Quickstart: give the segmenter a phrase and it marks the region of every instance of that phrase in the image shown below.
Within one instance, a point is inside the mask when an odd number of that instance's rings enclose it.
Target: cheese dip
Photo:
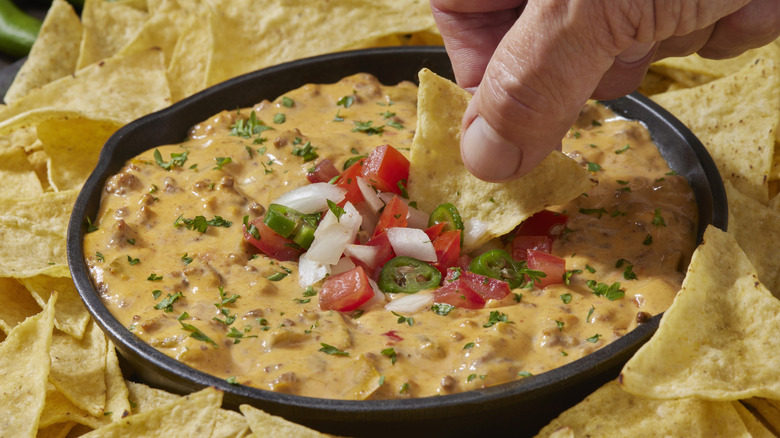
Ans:
[[[368,74],[357,74],[334,84],[305,86],[253,107],[220,113],[193,127],[184,143],[157,147],[136,156],[106,182],[94,230],[85,236],[85,255],[92,277],[108,309],[127,329],[160,351],[192,367],[238,384],[304,396],[341,399],[380,399],[422,397],[462,392],[524,378],[570,363],[618,339],[651,316],[664,311],[673,301],[695,245],[697,212],[694,195],[685,179],[671,171],[640,122],[620,119],[599,103],[588,103],[564,141],[564,152],[587,168],[600,184],[568,204],[550,208],[569,218],[550,252],[566,261],[565,281],[545,287],[518,288],[502,300],[489,300],[483,309],[454,308],[438,313],[429,306],[411,315],[388,311],[380,303],[353,313],[319,309],[320,282],[306,288],[299,286],[297,262],[271,259],[246,242],[243,231],[244,218],[262,217],[271,202],[290,190],[308,184],[307,175],[317,163],[327,159],[341,171],[345,161],[387,143],[406,155],[416,127],[416,86],[409,82],[387,87]],[[509,248],[511,236],[491,243],[490,248]],[[403,294],[386,294],[388,302]]]

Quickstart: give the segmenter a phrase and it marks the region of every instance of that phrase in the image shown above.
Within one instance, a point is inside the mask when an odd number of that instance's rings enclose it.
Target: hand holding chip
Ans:
[[[560,149],[561,141],[587,98],[610,99],[629,93],[637,87],[653,60],[697,52],[704,57],[717,58],[735,56],[748,49],[765,44],[780,36],[780,6],[775,0],[659,1],[586,1],[566,2],[509,0],[495,1],[431,0],[433,12],[451,58],[458,84],[475,93],[463,118],[461,148],[464,163],[475,176],[488,181],[511,180],[526,174],[554,149]]]

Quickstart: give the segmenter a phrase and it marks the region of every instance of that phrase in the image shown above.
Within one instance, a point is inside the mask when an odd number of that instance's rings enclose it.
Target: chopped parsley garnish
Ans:
[[[355,99],[354,95],[349,95],[339,98],[336,104],[339,106],[343,106],[345,108],[349,108],[353,104]]]
[[[167,294],[166,298],[165,298],[154,306],[154,309],[158,310],[162,310],[165,312],[173,312],[173,305],[178,299],[182,297],[182,292],[177,292],[173,295]]]
[[[285,107],[288,108],[292,108],[294,105],[294,100],[288,97],[284,96],[283,96],[281,100],[281,104]]]
[[[155,149],[154,156],[156,163],[162,168],[169,171],[175,166],[182,167],[187,159],[188,151],[180,153],[171,153],[171,160],[168,162],[164,162],[161,154],[158,149]]]
[[[293,299],[293,301],[299,304],[305,304],[310,302],[312,300],[309,298],[304,298],[306,299],[298,298],[297,297]]]
[[[593,162],[587,162],[587,170],[590,172],[595,172],[593,173],[600,171],[602,168],[602,166],[597,163]]]
[[[86,231],[87,233],[91,233],[97,231],[99,228],[93,224],[90,218],[88,217],[86,217],[87,227]]]
[[[591,317],[595,310],[595,307],[593,306],[592,305],[588,312],[586,318],[586,323],[591,323]]]
[[[336,122],[342,122],[344,121],[344,117],[340,115],[340,111],[338,109],[337,112],[335,116],[334,117],[333,121]]]
[[[190,332],[190,337],[200,341],[207,342],[216,348],[219,346],[215,342],[199,329],[191,324],[185,323],[181,320],[185,318],[180,317],[179,321],[181,325],[184,330]],[[182,316],[186,314],[185,312]]]
[[[316,296],[317,294],[317,293],[312,286],[308,286],[306,290],[303,292],[303,296],[305,297],[309,297]]]
[[[386,111],[382,113],[377,113],[380,115],[384,118],[387,119],[395,116],[397,114],[394,112],[392,112],[388,110],[384,110]]]
[[[331,345],[324,343],[320,343],[321,347],[318,351],[320,351],[330,355],[349,356],[349,353],[345,351],[340,350],[337,348]]]
[[[128,255],[127,258],[129,264],[132,265],[137,265],[135,264],[141,263],[140,262],[139,258],[132,258],[132,257]]]
[[[153,299],[156,300],[159,298],[162,293],[162,291],[158,289],[152,291]]]
[[[565,285],[570,285],[572,276],[576,274],[578,274],[582,272],[582,270],[576,269],[572,270],[570,270],[566,271],[563,275],[563,281]]]
[[[630,145],[628,144],[627,144],[620,149],[616,150],[615,149],[615,154],[621,154],[630,148]]]
[[[525,371],[520,371],[519,373],[518,371],[518,376],[523,377],[531,377],[533,374],[531,372]]]
[[[391,348],[386,348],[381,351],[381,354],[390,358],[391,362],[391,364],[395,364],[397,359],[397,354],[394,349],[390,347]]]
[[[151,273],[147,278],[148,281],[158,281],[163,279],[163,277],[158,275],[154,273]]]
[[[260,240],[260,236],[259,231],[256,226],[252,223],[249,223],[248,219],[248,215],[243,216],[243,224],[248,234],[250,234],[254,239],[259,240]]]
[[[317,149],[315,146],[314,148],[308,140],[304,145],[293,147],[292,154],[303,158],[304,162],[308,162],[318,158]]]
[[[404,393],[408,392],[409,386],[408,382],[404,382],[401,386],[399,390],[399,393]]]
[[[634,265],[622,258],[616,262],[615,268],[621,268],[626,263],[626,267],[624,270],[623,275],[624,279],[629,280],[633,280],[637,279],[636,273],[633,272]]]
[[[413,326],[415,320],[411,317],[406,317],[397,313],[393,311],[392,312],[393,314],[398,317],[397,322],[398,323],[405,323],[409,325],[409,326]]]
[[[555,320],[558,330],[561,331],[565,325],[565,323],[564,322],[559,320]]]
[[[382,134],[384,130],[384,124],[376,127],[373,126],[373,121],[368,121],[366,122],[352,122],[356,125],[352,130],[352,132],[363,132],[369,135]]]
[[[232,158],[230,157],[215,157],[216,165],[213,169],[214,170],[221,170],[224,165],[232,162]]]
[[[126,240],[130,245],[135,245],[136,240],[135,238],[131,238]]]
[[[599,338],[603,335],[597,334],[594,335],[586,339],[587,342],[594,343],[598,342]]]
[[[583,214],[590,214],[597,215],[598,218],[601,218],[601,215],[609,213],[603,208],[581,208],[580,207],[579,212]]]
[[[173,225],[177,227],[183,224],[188,229],[197,231],[204,234],[209,226],[224,227],[226,228],[231,226],[232,222],[224,219],[220,216],[216,215],[212,220],[206,220],[205,216],[198,215],[193,219],[189,219],[179,216],[175,221]]]
[[[498,311],[491,311],[489,315],[488,322],[482,325],[486,328],[493,326],[498,323],[504,322],[505,323],[514,323],[508,320],[508,316],[505,314]]]
[[[648,233],[642,243],[643,245],[647,246],[653,243],[653,239],[652,235],[649,234]]]
[[[654,211],[654,217],[651,223],[655,226],[666,226],[664,219],[661,214],[661,210],[657,207]]]
[[[603,296],[611,301],[613,301],[622,298],[626,293],[621,289],[621,285],[619,282],[615,282],[610,285],[592,280],[588,280],[586,283],[588,287],[592,290],[595,295],[599,296]]]
[[[560,295],[560,297],[565,305],[570,303],[572,299],[572,295],[569,293],[567,293]]]
[[[445,303],[436,303],[432,305],[431,310],[438,315],[445,316],[449,314],[450,312],[454,307],[455,306]]]
[[[473,348],[475,345],[475,343],[474,342],[470,342],[466,344],[465,344],[463,348],[464,350]]]
[[[225,381],[229,384],[233,385],[237,385],[239,384],[236,377],[234,376],[232,376],[225,379]]]
[[[341,207],[332,201],[328,199],[327,204],[331,212],[336,216],[338,222],[339,221],[340,221],[341,216],[345,213],[345,209]]]
[[[190,264],[193,260],[192,258],[188,256],[188,253],[185,253],[181,258],[181,259],[186,265]]]
[[[266,278],[270,281],[274,282],[279,281],[283,279],[289,275],[289,274],[281,272],[277,272]]]
[[[258,120],[255,111],[251,111],[250,115],[248,119],[240,119],[231,127],[230,136],[237,136],[245,138],[250,138],[253,136],[258,135],[267,130],[273,129],[271,126],[265,125],[262,121]],[[257,142],[256,138],[255,142]]]
[[[103,254],[99,252],[96,251],[95,256],[95,257],[98,262],[102,262],[105,260]]]
[[[521,302],[522,298],[522,294],[520,293],[513,293],[514,296],[513,297],[514,301],[518,303]]]
[[[585,269],[589,272],[591,273],[595,273],[596,271],[596,269],[591,266],[586,264],[586,265]]]
[[[404,129],[404,125],[395,121],[389,121],[385,124],[398,130],[400,130]]]

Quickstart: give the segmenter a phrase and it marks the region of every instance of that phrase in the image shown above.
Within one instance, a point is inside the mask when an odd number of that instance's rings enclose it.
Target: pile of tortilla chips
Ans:
[[[256,69],[312,55],[370,46],[441,43],[426,0],[284,0],[87,0],[79,16],[65,0],[54,0],[33,50],[0,106],[0,376],[0,436],[26,437],[115,436],[318,436],[322,435],[245,405],[237,412],[220,409],[222,394],[211,388],[182,397],[124,379],[115,350],[85,310],[69,276],[65,254],[65,229],[76,194],[96,163],[102,143],[121,126],[223,80]],[[780,432],[780,363],[776,360],[780,330],[780,202],[780,157],[778,153],[780,110],[780,43],[773,43],[729,61],[709,61],[694,56],[655,63],[641,88],[686,123],[708,148],[727,183],[730,210],[728,234],[711,228],[693,260],[683,288],[656,335],[626,366],[620,382],[609,383],[541,431],[542,436],[772,436]],[[508,202],[524,187],[487,187],[461,173],[453,182],[420,191],[420,198],[459,194],[462,210],[493,213],[495,199]],[[421,118],[419,129],[436,145],[457,143],[459,117],[442,120]],[[493,222],[487,214],[482,225],[494,235],[534,211],[569,195],[562,190]],[[463,107],[468,97],[433,79],[428,103],[452,97],[453,111]],[[571,163],[561,159],[551,167],[570,178],[578,193],[591,183],[579,169],[560,170]],[[457,165],[460,156],[452,150],[415,149],[411,154],[434,154]],[[415,167],[415,171],[443,178],[453,169]]]
[[[70,278],[65,253],[65,232],[76,195],[97,162],[101,146],[121,126],[223,80],[264,67],[312,55],[378,45],[441,44],[427,0],[384,1],[256,0],[87,0],[80,15],[64,0],[53,0],[37,41],[0,105],[0,333],[0,436],[155,436],[239,437],[244,436],[322,436],[315,432],[247,406],[239,413],[220,409],[222,394],[210,388],[184,398],[126,380],[120,371],[116,350],[87,313]]]
[[[669,59],[653,64],[641,90],[682,120],[699,138],[711,154],[725,183],[729,209],[728,232],[710,227],[691,261],[684,283],[672,306],[666,311],[656,334],[627,362],[618,380],[609,383],[554,420],[538,436],[570,437],[579,436],[646,436],[767,437],[780,436],[780,307],[780,147],[780,40],[732,59],[723,61],[706,60],[697,56]]]

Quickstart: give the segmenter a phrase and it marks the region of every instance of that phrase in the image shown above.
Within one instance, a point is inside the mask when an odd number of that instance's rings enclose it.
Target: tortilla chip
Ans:
[[[69,76],[64,77],[37,89],[0,111],[0,133],[7,133],[20,126],[30,126],[40,121],[58,117],[62,114],[70,116],[79,115],[84,118],[99,120],[110,120],[122,124],[127,123],[139,117],[167,106],[170,102],[170,92],[167,84],[163,56],[159,50],[150,50],[125,57],[108,59],[92,65]]]
[[[83,184],[96,166],[101,149],[110,136],[120,128],[122,124],[108,120],[96,120],[78,117],[50,118],[37,124],[37,133],[44,146],[44,150],[49,158],[48,169],[49,184],[57,191],[80,189]]]
[[[89,312],[84,305],[73,282],[70,277],[53,277],[45,275],[40,275],[32,277],[20,279],[20,281],[27,289],[39,306],[43,306],[53,291],[58,291],[58,304],[55,310],[55,327],[77,339],[82,339],[90,318]]]
[[[594,183],[585,169],[562,153],[554,151],[529,174],[517,180],[504,183],[491,183],[483,181],[471,175],[462,162],[459,148],[461,119],[471,95],[453,83],[424,68],[420,73],[420,85],[418,95],[418,116],[417,127],[410,154],[410,168],[408,190],[411,198],[416,200],[421,210],[431,212],[442,202],[451,202],[456,206],[464,221],[478,221],[486,227],[487,232],[479,242],[464,241],[465,251],[472,249],[492,238],[506,234],[530,216],[548,206],[567,202],[592,188]]]
[[[780,46],[776,44],[770,44],[747,51],[737,57],[717,60],[703,58],[697,54],[681,57],[671,57],[652,63],[651,71],[658,71],[670,77],[675,78],[675,72],[685,72],[689,74],[689,78],[699,76],[690,82],[678,81],[688,86],[698,86],[711,80],[731,75],[739,71],[756,58],[765,57],[780,61]]]
[[[218,11],[213,25],[215,42],[214,52],[209,67],[207,84],[211,85],[235,76],[272,65],[292,60],[341,50],[352,46],[360,41],[369,40],[392,34],[406,34],[428,29],[435,25],[428,1],[402,2],[391,0],[341,0],[337,2],[324,2],[320,0],[288,0],[284,2],[247,0],[218,0],[212,3],[214,11]]]
[[[112,342],[108,340],[107,349],[105,376],[106,392],[105,413],[104,417],[113,421],[118,421],[131,414],[131,406],[129,400],[129,392],[127,387],[120,367],[116,349]]]
[[[101,427],[110,422],[110,417],[95,417],[74,404],[67,398],[51,383],[51,382],[47,382],[46,391],[45,405],[40,417],[39,428],[45,428],[66,422],[71,421],[88,426],[93,429]]]
[[[261,410],[245,404],[239,407],[240,411],[245,417],[253,434],[259,437],[273,436],[303,438],[317,438],[328,437],[332,435],[324,434],[295,423],[293,423],[281,417],[271,415]]]
[[[18,147],[13,147],[0,151],[0,196],[9,197],[31,197],[43,194],[43,188],[34,169],[28,160],[27,155],[23,149]]]
[[[159,389],[150,387],[144,384],[126,380],[125,383],[128,390],[128,396],[132,409],[132,414],[136,414],[150,410],[171,402],[181,397],[181,396]]]
[[[0,382],[0,405],[3,413],[0,417],[0,429],[6,437],[33,437],[36,433],[40,416],[45,403],[47,377],[49,373],[49,351],[52,341],[54,307],[58,296],[53,294],[45,309],[36,315],[27,319],[12,330],[0,346],[0,374],[3,378]]]
[[[41,307],[26,289],[23,285],[13,278],[0,278],[0,313],[0,329],[7,334],[16,326],[27,318],[37,314],[41,311]]]
[[[774,353],[780,349],[780,302],[759,281],[755,269],[732,235],[711,226],[705,231],[704,240],[694,253],[681,289],[674,302],[664,314],[657,332],[624,366],[620,379],[625,389],[633,394],[662,399],[686,397],[699,397],[712,400],[736,400],[756,396],[780,398],[780,356]]]
[[[74,191],[48,193],[32,198],[0,198],[0,239],[3,243],[0,247],[0,277],[17,277],[22,278],[42,274],[59,277],[69,276],[65,251],[66,231],[70,213],[78,192]]]
[[[70,432],[74,427],[78,423],[72,422],[65,422],[52,425],[45,428],[40,428],[37,433],[36,438],[63,438],[67,437]]]
[[[222,400],[222,392],[209,387],[197,392],[180,398],[162,406],[133,415],[83,435],[84,438],[105,437],[124,437],[131,438],[140,437],[155,438],[153,437],[166,438],[177,436],[186,437],[207,437],[211,435],[219,408]]]
[[[137,8],[136,4],[120,1],[86,0],[81,15],[83,26],[83,38],[81,42],[79,57],[77,63],[77,71],[103,59],[111,57],[128,44],[141,29],[147,16],[147,11]]]
[[[245,417],[237,412],[224,409],[220,409],[217,413],[214,429],[210,438],[225,438],[242,437],[250,433],[249,426]]]
[[[55,0],[51,4],[35,42],[26,60],[15,77],[5,96],[5,103],[12,103],[25,95],[31,90],[75,72],[82,35],[82,26],[78,16],[71,5],[66,0]]]
[[[732,402],[737,412],[753,438],[773,438],[777,436],[776,433],[769,429],[762,421],[740,402]]]
[[[728,207],[729,216],[728,221],[730,234],[734,236],[740,247],[756,269],[759,279],[776,297],[780,298],[780,270],[777,265],[780,260],[780,211],[768,207],[740,192],[728,180],[725,184],[728,201]]]
[[[751,436],[732,403],[716,402],[694,399],[666,400],[656,400],[635,396],[623,391],[617,382],[611,381],[587,397],[581,402],[563,413],[540,431],[537,437],[551,437],[556,431],[569,429],[574,432],[571,436],[594,437],[743,437],[747,438]]]
[[[214,39],[212,25],[214,20],[211,9],[206,9],[204,16],[193,17],[189,24],[182,32],[174,50],[167,70],[171,91],[172,102],[176,102],[206,88],[207,78],[207,71],[213,51]]]
[[[780,404],[774,401],[761,398],[750,398],[740,402],[750,409],[751,412],[760,417],[764,424],[776,434],[780,434]]]
[[[768,58],[757,58],[739,72],[698,87],[653,95],[653,100],[673,113],[697,135],[712,156],[724,180],[731,180],[736,188],[765,205],[769,198],[768,184],[774,149],[776,131],[780,122],[780,63]]]
[[[90,322],[82,339],[76,339],[66,333],[55,330],[51,346],[51,367],[49,379],[61,393],[77,406],[94,416],[104,415],[106,400],[106,384],[105,377],[106,371],[107,341],[105,336],[96,323]]]

